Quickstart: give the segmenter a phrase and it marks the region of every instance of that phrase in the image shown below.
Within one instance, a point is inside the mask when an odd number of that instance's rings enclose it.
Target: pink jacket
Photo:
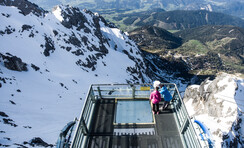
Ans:
[[[156,104],[160,102],[161,100],[161,93],[160,95],[159,91],[154,90],[150,95],[150,99],[154,105],[155,104]]]

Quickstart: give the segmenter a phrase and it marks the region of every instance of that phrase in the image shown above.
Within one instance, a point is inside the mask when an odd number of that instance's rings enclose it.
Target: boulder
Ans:
[[[34,137],[36,138],[31,139],[29,144],[34,147],[36,146],[47,147],[53,147],[53,145],[51,144],[49,144],[44,141],[39,137]]]
[[[4,65],[7,69],[17,71],[28,71],[27,66],[27,64],[23,62],[22,61],[19,57],[14,56],[8,53],[6,54],[8,55],[4,55],[0,53],[0,58],[1,56],[4,61]]]

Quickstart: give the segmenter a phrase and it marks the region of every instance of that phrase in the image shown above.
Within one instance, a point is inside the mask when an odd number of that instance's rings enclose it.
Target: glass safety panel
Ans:
[[[151,109],[151,107],[150,103],[148,99],[140,100],[135,99],[131,100],[127,100],[119,99],[118,101],[117,99],[115,123],[136,123],[143,123],[147,124],[149,123],[153,123],[154,121]]]

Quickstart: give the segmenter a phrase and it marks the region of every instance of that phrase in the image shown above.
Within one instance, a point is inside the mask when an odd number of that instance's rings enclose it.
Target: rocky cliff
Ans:
[[[242,110],[244,109],[243,100],[244,82],[242,78],[231,75],[225,73],[221,73],[213,80],[206,79],[199,85],[193,85],[188,87],[185,92],[183,100],[186,104],[190,116],[202,121],[209,127],[215,141],[216,147],[244,147],[243,138],[243,114]]]

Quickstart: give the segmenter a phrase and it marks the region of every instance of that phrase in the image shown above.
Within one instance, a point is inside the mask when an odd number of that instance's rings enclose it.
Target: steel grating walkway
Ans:
[[[175,121],[173,109],[170,108],[162,112],[158,115],[155,115],[155,120],[156,124],[150,125],[140,125],[146,128],[154,128],[156,133],[148,133],[130,134],[116,135],[113,130],[120,127],[113,125],[115,110],[115,99],[103,99],[105,100],[100,100],[96,102],[94,114],[93,124],[91,130],[90,136],[88,142],[88,147],[91,148],[135,148],[175,148],[179,148],[183,147],[178,129]],[[121,127],[132,128],[139,128],[141,127],[134,127],[138,125],[121,125]]]

